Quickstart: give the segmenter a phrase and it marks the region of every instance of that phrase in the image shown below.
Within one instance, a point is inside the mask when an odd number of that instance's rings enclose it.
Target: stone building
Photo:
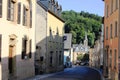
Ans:
[[[58,2],[53,0],[37,0],[37,4],[36,11],[37,15],[36,16],[36,53],[35,60],[36,72],[37,74],[46,73],[54,72],[58,71],[63,70],[63,42],[64,26],[64,22],[61,18],[60,16],[62,9],[62,8],[59,4],[58,6]]]
[[[34,38],[35,24],[35,0],[0,0],[0,80],[18,80],[25,79],[25,78],[34,76],[34,62],[35,42]]]
[[[94,48],[91,48],[90,50],[90,54],[89,52],[90,56],[90,61],[89,61],[91,66],[94,67],[99,68],[103,66],[103,53],[104,55],[103,48],[103,35],[104,33],[103,28],[104,28],[102,23],[101,27],[101,31],[99,32],[100,36],[98,40],[95,41],[95,43]]]
[[[68,64],[69,62],[73,62],[73,58],[72,45],[72,34],[70,33],[65,33],[64,36],[64,65]],[[69,67],[69,66],[68,65],[68,67]]]
[[[108,78],[108,79],[115,80],[120,80],[118,79],[120,68],[119,64],[120,66],[120,40],[119,35],[120,37],[119,33],[120,34],[119,32],[120,28],[119,29],[120,23],[119,24],[120,20],[119,22],[120,18],[120,0],[103,0],[105,4],[104,15],[104,76]]]

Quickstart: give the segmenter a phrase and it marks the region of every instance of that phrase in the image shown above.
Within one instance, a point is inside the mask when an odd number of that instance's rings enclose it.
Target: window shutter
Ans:
[[[2,40],[2,35],[0,33],[0,63],[1,61],[1,52]]]
[[[27,15],[28,17],[27,12],[28,10],[24,4],[23,7],[23,25],[26,26],[27,26]]]
[[[25,25],[25,6],[23,4],[23,25]]]
[[[0,0],[0,19],[2,16],[2,0]]]
[[[21,18],[21,3],[18,3],[18,19],[17,20],[18,24],[20,24]]]
[[[7,20],[10,20],[10,16],[11,10],[10,11],[11,4],[11,0],[8,0],[7,7]]]
[[[29,43],[29,58],[32,58],[32,51],[31,53],[32,45],[32,40],[30,40]]]
[[[32,28],[32,10],[30,10],[30,28]]]

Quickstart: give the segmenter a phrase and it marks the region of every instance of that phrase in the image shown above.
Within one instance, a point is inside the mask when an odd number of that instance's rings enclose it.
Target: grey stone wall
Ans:
[[[35,57],[36,63],[37,66],[35,67],[39,67],[39,71],[37,72],[43,71],[44,73],[45,68],[46,54],[46,39],[47,31],[46,33],[47,29],[47,13],[45,9],[40,6],[42,5],[38,4],[36,6],[36,27],[35,34],[36,32],[35,36],[36,34],[35,40],[36,38],[36,53]]]

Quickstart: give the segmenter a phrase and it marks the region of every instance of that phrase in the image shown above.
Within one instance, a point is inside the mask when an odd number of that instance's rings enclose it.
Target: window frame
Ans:
[[[108,40],[108,25],[106,28],[106,40]]]
[[[110,16],[109,15],[109,5],[106,5],[106,17]]]
[[[27,56],[27,52],[26,54],[27,50],[27,39],[26,38],[22,38],[22,53],[21,58],[24,59],[25,59],[25,56]]]
[[[10,21],[14,21],[14,14],[15,8],[14,10],[15,2],[11,0],[8,0],[7,3],[7,20]]]

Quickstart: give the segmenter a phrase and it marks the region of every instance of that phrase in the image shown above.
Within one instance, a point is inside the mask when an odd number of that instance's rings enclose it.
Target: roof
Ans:
[[[73,45],[73,52],[86,52],[86,54],[89,50],[91,48],[88,46],[83,45],[85,44],[77,44]]]

